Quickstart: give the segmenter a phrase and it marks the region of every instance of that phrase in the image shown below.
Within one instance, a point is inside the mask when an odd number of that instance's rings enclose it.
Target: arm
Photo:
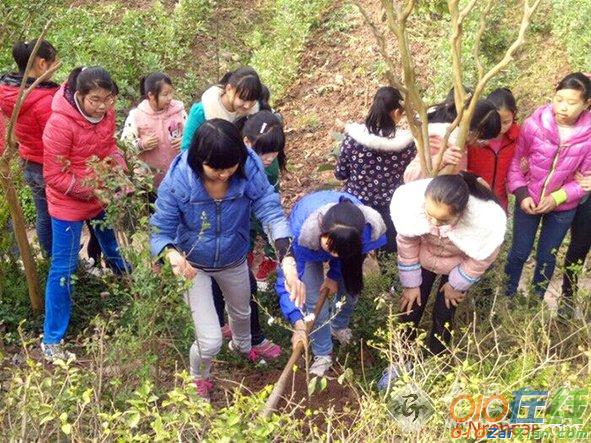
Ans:
[[[292,325],[299,320],[303,319],[302,311],[297,308],[292,300],[291,300],[289,291],[286,289],[285,280],[285,276],[281,267],[277,267],[277,278],[275,286],[276,292],[278,296],[279,300],[280,309],[285,318],[289,320]]]
[[[531,143],[531,124],[527,119],[521,130],[516,144],[516,148],[508,173],[507,180],[508,190],[516,195],[519,204],[522,200],[528,196],[526,174],[521,167],[521,159],[529,157],[529,150]]]
[[[449,275],[449,283],[456,291],[467,291],[473,284],[477,282],[484,273],[495,260],[500,250],[500,245],[491,255],[491,256],[484,260],[476,260],[468,257],[453,269],[452,270]]]
[[[350,144],[351,138],[347,135],[342,142],[340,151],[334,173],[336,179],[344,181],[349,179],[351,171],[350,170],[350,163],[349,161],[351,153],[351,146]]]
[[[420,260],[420,253],[421,237],[409,237],[398,234],[396,239],[398,248],[398,265],[400,280],[404,288],[413,288],[420,287],[422,280],[422,274]]]
[[[194,135],[197,130],[205,121],[205,116],[203,107],[202,103],[195,103],[191,108],[189,114],[185,123],[182,140],[181,147],[181,151],[185,151],[189,149],[192,140]]]
[[[92,173],[87,177],[82,178],[75,175],[71,170],[70,152],[73,142],[73,136],[71,128],[66,125],[60,125],[58,120],[53,120],[49,119],[43,134],[44,154],[44,166],[43,164],[44,178],[47,185],[64,194],[80,200],[90,200],[94,198],[94,191],[92,186],[83,185],[82,181],[91,181],[93,176]]]
[[[155,204],[155,211],[150,220],[150,225],[155,229],[151,236],[151,252],[153,256],[157,256],[168,246],[174,244],[176,236],[177,228],[180,223],[181,213],[178,204],[177,199],[171,186],[171,176],[167,175],[161,184],[158,190],[158,197]]]
[[[570,202],[576,200],[580,200],[584,196],[586,192],[576,179],[573,177],[571,181],[565,184],[561,189],[564,190],[564,197],[566,198],[565,202]],[[588,151],[579,168],[579,171],[586,175],[591,174],[591,150]]]
[[[327,273],[326,276],[331,279],[335,281],[340,281],[338,280],[342,277],[340,260],[338,258],[334,258],[334,259],[329,260],[329,268]]]
[[[129,143],[135,147],[141,150],[141,139],[139,134],[139,130],[136,124],[135,113],[135,109],[132,109],[129,114],[125,121],[123,129],[121,135],[121,140]]]
[[[53,96],[45,96],[35,104],[35,110],[34,114],[41,129],[41,132],[43,132],[46,126],[48,121],[51,114],[51,105]]]

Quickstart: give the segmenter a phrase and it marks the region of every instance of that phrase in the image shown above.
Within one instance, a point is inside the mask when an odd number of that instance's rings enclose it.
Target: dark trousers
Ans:
[[[448,282],[448,275],[442,275],[439,284],[432,315],[432,326],[428,342],[429,350],[435,355],[441,353],[451,341],[451,331],[456,307],[446,308],[444,295],[441,289],[444,284]],[[438,275],[423,268],[422,271],[422,283],[420,288],[421,306],[414,304],[411,313],[402,315],[400,321],[404,323],[412,323],[413,328],[407,328],[407,339],[413,341],[416,339],[417,329],[422,317],[430,295],[432,288]]]
[[[396,237],[397,233],[391,217],[390,208],[389,206],[382,207],[376,206],[372,208],[380,213],[386,225],[386,232],[387,242],[384,246],[379,249],[380,252],[389,253],[387,254],[397,252],[397,248]]]
[[[591,196],[584,203],[578,206],[575,216],[571,226],[571,239],[565,260],[565,270],[562,289],[563,296],[568,297],[572,297],[577,290],[578,279],[580,272],[580,268],[576,265],[582,265],[591,248]]]
[[[251,344],[254,346],[259,345],[265,338],[264,334],[261,327],[259,319],[259,308],[253,297],[257,295],[257,283],[251,269],[249,269],[251,296],[250,300],[251,314],[250,318],[251,328]],[[212,281],[212,290],[214,302],[220,325],[221,326],[225,326],[224,310],[225,312],[225,302],[220,287],[213,278]]]

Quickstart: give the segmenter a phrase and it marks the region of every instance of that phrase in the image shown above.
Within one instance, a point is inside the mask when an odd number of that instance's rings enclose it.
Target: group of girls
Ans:
[[[590,217],[586,193],[591,187],[591,81],[581,73],[568,75],[558,86],[551,104],[542,107],[518,127],[516,102],[508,88],[496,90],[476,105],[465,153],[455,147],[455,132],[451,133],[450,146],[442,155],[447,174],[428,179],[421,170],[411,133],[397,127],[404,115],[400,91],[390,87],[379,88],[364,123],[348,123],[334,175],[345,183],[342,191],[315,191],[299,199],[287,217],[280,201],[279,175],[286,167],[283,119],[269,107],[269,91],[252,68],[240,68],[224,76],[219,83],[208,88],[186,115],[182,102],[175,100],[172,80],[164,73],[152,73],[141,81],[142,101],[128,114],[121,136],[129,148],[127,155],[137,155],[154,179],[151,249],[154,256],[170,261],[174,273],[192,281],[185,298],[195,325],[195,340],[190,350],[190,368],[198,393],[207,398],[213,387],[210,367],[226,337],[229,349],[251,361],[278,357],[282,349],[264,336],[260,323],[251,255],[255,237],[264,235],[268,260],[277,265],[276,289],[281,310],[293,327],[292,345],[306,339],[306,319],[323,291],[332,296],[321,310],[310,338],[314,359],[309,371],[322,377],[332,365],[333,338],[344,345],[351,341],[350,317],[363,288],[362,263],[369,252],[396,253],[403,290],[400,299],[401,321],[410,325],[404,337],[410,347],[437,276],[439,280],[428,347],[433,355],[449,346],[455,308],[495,260],[505,237],[509,192],[515,193],[514,240],[506,267],[509,297],[514,295],[524,262],[530,254],[538,225],[542,222],[534,281],[536,295],[542,295],[556,263],[553,254],[572,225],[568,265],[583,260],[589,251],[590,236],[583,223]],[[71,357],[62,344],[71,313],[71,299],[83,224],[88,222],[109,267],[119,274],[131,270],[119,252],[114,232],[103,224],[105,202],[97,198],[99,183],[88,163],[93,157],[113,168],[126,168],[124,153],[117,148],[114,105],[118,94],[117,85],[102,67],[75,68],[64,84],[42,83],[28,98],[18,119],[16,130],[27,183],[33,190],[37,212],[37,235],[51,262],[45,294],[46,312],[41,350],[48,359]],[[17,43],[13,50],[19,72],[0,79],[0,108],[9,117],[34,41]],[[446,101],[429,112],[429,144],[434,159],[439,153],[443,136],[457,114],[452,92]],[[44,74],[58,58],[54,46],[43,40],[27,82]],[[385,387],[404,369],[396,365],[386,370],[378,386]],[[573,296],[577,275],[575,271],[565,274],[565,296]]]

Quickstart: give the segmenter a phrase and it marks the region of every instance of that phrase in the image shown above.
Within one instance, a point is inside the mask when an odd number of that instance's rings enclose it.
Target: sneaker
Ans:
[[[239,350],[232,340],[230,340],[228,344],[229,349],[233,352],[240,355],[247,360],[253,363],[257,363],[262,360],[257,354],[255,350],[252,348],[247,352],[246,353]]]
[[[332,365],[332,358],[330,354],[326,356],[315,356],[312,364],[310,367],[309,372],[314,375],[320,377],[324,377],[325,374]]]
[[[230,327],[229,324],[225,324],[225,325],[221,327],[222,335],[223,339],[227,340],[231,340],[232,336],[232,332]]]
[[[70,360],[75,360],[76,358],[75,354],[64,349],[63,345],[62,343],[52,344],[47,344],[41,343],[41,348],[44,358],[48,361],[53,362],[57,360],[69,361]]]
[[[379,391],[385,391],[395,383],[398,378],[402,375],[403,371],[410,372],[412,369],[412,365],[410,362],[406,362],[403,369],[400,364],[393,364],[389,367],[383,371],[382,375],[377,385]]]
[[[334,329],[331,328],[331,335],[339,342],[341,346],[345,346],[349,345],[353,338],[352,332],[350,328]]]
[[[252,350],[255,352],[258,357],[271,360],[275,359],[279,357],[281,353],[281,347],[270,340],[264,339],[260,344],[252,346]]]
[[[94,276],[98,278],[101,278],[103,274],[103,271],[99,264],[96,263],[94,258],[91,257],[82,261],[82,266],[85,271],[89,274]]]
[[[197,394],[201,397],[207,400],[211,399],[210,398],[210,394],[213,389],[214,385],[212,381],[209,379],[195,379],[194,383],[195,383]]]
[[[276,270],[277,265],[276,261],[265,256],[263,260],[260,264],[257,273],[255,277],[257,281],[266,281],[271,274]]]

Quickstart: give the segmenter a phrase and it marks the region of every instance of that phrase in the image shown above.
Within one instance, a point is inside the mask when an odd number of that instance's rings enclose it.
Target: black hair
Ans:
[[[18,41],[13,46],[12,55],[17,65],[20,74],[24,74],[29,59],[37,42],[37,39],[29,41]],[[42,40],[39,45],[36,56],[52,63],[56,58],[57,52],[54,46],[46,40]]]
[[[234,71],[226,73],[219,82],[220,86],[224,88],[228,85],[233,87],[241,100],[248,101],[259,101],[263,95],[263,86],[257,73],[253,68],[247,67],[241,67]]]
[[[516,115],[517,111],[517,107],[515,98],[511,90],[507,88],[499,88],[492,91],[488,96],[486,100],[490,102],[495,106],[498,111],[505,109]]]
[[[452,87],[448,93],[444,101],[432,106],[428,114],[428,123],[451,123],[457,118],[457,112],[455,102],[455,87]],[[463,86],[463,88],[468,96],[465,106],[469,101],[469,96],[471,96],[473,92],[471,88]]]
[[[67,82],[67,88],[82,95],[86,95],[91,91],[100,88],[110,91],[114,95],[118,95],[119,89],[116,83],[112,79],[109,73],[102,66],[94,66],[92,67],[78,67],[70,72]]]
[[[347,199],[343,199],[338,203],[330,208],[322,218],[321,227],[321,234],[327,237],[327,245],[329,250],[337,254],[341,263],[343,280],[347,292],[352,295],[359,295],[363,288],[363,281],[362,266],[363,262],[362,245],[362,238],[366,223],[365,217],[362,212],[354,203]]]
[[[214,169],[227,169],[239,164],[236,174],[245,178],[244,166],[248,155],[246,147],[238,130],[235,125],[225,120],[216,118],[207,121],[201,125],[194,135],[188,150],[187,161],[192,170],[198,175],[203,174],[203,165],[205,164]]]
[[[153,94],[156,99],[157,104],[158,103],[160,94],[162,90],[164,83],[172,87],[173,85],[171,80],[169,76],[164,73],[160,72],[154,72],[145,77],[140,78],[140,91],[141,99],[147,99],[149,93]]]
[[[285,171],[287,162],[285,152],[285,136],[282,123],[278,117],[271,111],[263,110],[247,118],[242,130],[242,135],[252,143],[252,147],[255,152],[260,155],[268,153],[278,153],[277,159],[281,170]]]
[[[259,99],[259,108],[262,112],[262,110],[272,111],[272,109],[270,105],[270,98],[271,96],[269,88],[266,85],[262,84],[261,87],[261,96]]]
[[[584,101],[591,99],[591,79],[584,74],[580,72],[576,72],[570,74],[563,78],[557,86],[556,91],[567,89],[571,89],[575,90],[580,91]]]
[[[463,213],[467,206],[470,195],[484,201],[493,201],[499,205],[498,199],[492,191],[478,180],[479,177],[472,173],[463,171],[457,174],[448,174],[436,176],[428,185],[426,190],[425,195],[435,202],[445,204],[450,208],[453,215],[459,215]]]
[[[496,138],[499,134],[501,130],[501,118],[494,104],[487,100],[479,100],[476,105],[470,124],[470,132],[474,134],[479,139],[490,140]]]
[[[365,123],[369,133],[386,137],[394,137],[396,130],[396,125],[389,114],[396,109],[402,109],[402,104],[403,98],[400,92],[396,89],[389,86],[378,88],[368,114],[366,118]]]

